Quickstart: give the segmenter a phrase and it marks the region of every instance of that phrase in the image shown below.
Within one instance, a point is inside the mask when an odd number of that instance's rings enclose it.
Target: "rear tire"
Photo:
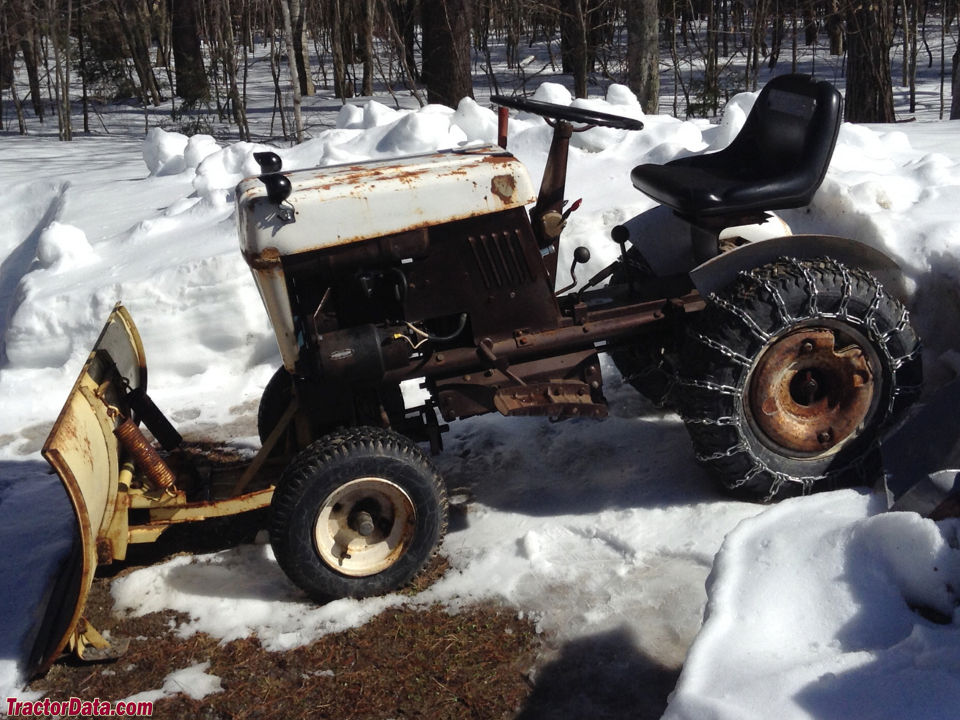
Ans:
[[[610,356],[623,379],[659,409],[668,408],[674,406],[675,365],[671,358],[676,346],[673,336],[673,325],[664,328],[657,328],[644,335],[643,339],[633,345],[611,351]],[[628,269],[622,263],[614,270],[610,281],[610,285],[626,285],[631,279],[642,286],[644,279],[654,275],[640,252],[634,247],[627,251],[625,261],[631,265]]]
[[[699,459],[721,482],[725,488],[741,496],[768,501],[805,493],[867,482],[876,470],[877,447],[884,431],[892,425],[919,394],[922,377],[920,343],[900,302],[885,292],[874,276],[831,260],[807,261],[783,259],[741,275],[728,289],[712,297],[699,320],[689,330],[683,358],[680,387],[680,410]]]
[[[408,584],[422,571],[435,552],[446,530],[448,509],[445,487],[434,465],[414,443],[391,431],[366,426],[335,432],[315,442],[295,457],[280,479],[271,505],[270,540],[278,563],[291,580],[319,603],[345,597],[361,598],[391,592]]]

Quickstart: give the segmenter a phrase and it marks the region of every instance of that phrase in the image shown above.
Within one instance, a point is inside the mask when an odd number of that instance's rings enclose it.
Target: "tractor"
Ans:
[[[841,95],[831,84],[796,74],[776,77],[763,88],[737,137],[723,150],[633,168],[632,184],[675,215],[682,230],[661,238],[638,232],[637,218],[611,228],[618,259],[580,283],[575,272],[591,255],[585,246],[571,252],[570,283],[560,282],[560,237],[574,208],[563,196],[571,134],[596,126],[639,132],[641,120],[519,97],[493,97],[501,109],[500,145],[474,145],[407,157],[285,172],[276,152],[256,153],[261,173],[240,183],[236,193],[240,245],[276,334],[282,363],[263,391],[257,418],[262,448],[248,464],[229,473],[177,473],[138,429],[141,421],[168,450],[180,439],[146,394],[146,360],[136,327],[122,306],[113,312],[43,450],[66,487],[79,517],[81,543],[53,596],[62,608],[38,639],[36,666],[43,668],[64,646],[97,658],[110,645],[80,618],[96,565],[123,559],[130,543],[151,542],[175,524],[270,507],[269,535],[277,561],[293,582],[315,601],[382,594],[406,585],[426,567],[446,531],[448,490],[429,455],[440,452],[449,422],[482,414],[603,419],[608,413],[600,354],[608,352],[623,378],[654,403],[677,410],[689,432],[696,458],[724,488],[740,497],[766,501],[869,481],[880,475],[878,444],[921,391],[921,345],[910,323],[901,273],[885,254],[847,238],[794,234],[773,211],[809,205],[827,170],[841,124]],[[506,150],[508,110],[545,117],[554,132],[538,193],[522,163]]]

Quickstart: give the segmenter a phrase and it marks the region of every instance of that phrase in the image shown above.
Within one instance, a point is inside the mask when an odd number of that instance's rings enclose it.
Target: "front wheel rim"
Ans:
[[[315,548],[322,561],[333,570],[347,576],[362,577],[376,574],[395,564],[410,545],[415,534],[416,514],[414,503],[404,489],[388,479],[377,477],[363,477],[345,483],[332,492],[321,505],[314,527]]]
[[[879,359],[872,345],[862,333],[846,325],[836,326],[819,325],[795,330],[773,340],[757,358],[746,384],[747,392],[744,402],[750,424],[762,442],[772,449],[800,458],[831,454],[858,437],[877,409],[879,384]]]

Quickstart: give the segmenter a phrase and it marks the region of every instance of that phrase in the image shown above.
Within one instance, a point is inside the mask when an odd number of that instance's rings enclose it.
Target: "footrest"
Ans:
[[[497,410],[506,416],[544,416],[562,418],[579,417],[602,418],[607,416],[608,410],[606,404],[593,402],[590,386],[585,383],[579,382],[542,382],[504,388],[497,391],[494,396],[494,403]]]

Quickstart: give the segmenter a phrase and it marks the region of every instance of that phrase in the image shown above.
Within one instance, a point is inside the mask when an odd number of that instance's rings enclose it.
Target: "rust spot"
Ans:
[[[281,264],[281,256],[279,250],[274,247],[267,247],[258,255],[250,255],[244,252],[244,257],[248,265],[255,270],[269,270],[278,269]]]
[[[494,176],[491,183],[491,192],[505,202],[510,202],[516,191],[516,185],[514,177],[508,174]]]
[[[755,424],[768,440],[778,446],[797,453],[815,453],[827,450],[855,436],[869,414],[874,391],[873,372],[861,348],[837,337],[832,328],[803,328],[778,340],[765,350],[752,373],[750,388],[750,406]]]
[[[513,155],[506,152],[495,154],[487,155],[482,158],[481,162],[493,164],[504,165],[512,163],[515,159]]]
[[[114,560],[114,555],[112,542],[108,538],[98,537],[96,543],[96,552],[98,565],[104,565],[111,564]]]
[[[57,429],[56,426],[52,434],[56,433],[76,443],[78,451],[82,456],[87,465],[93,467],[93,449],[89,437],[78,424],[76,416],[72,413],[68,413],[63,418]]]

